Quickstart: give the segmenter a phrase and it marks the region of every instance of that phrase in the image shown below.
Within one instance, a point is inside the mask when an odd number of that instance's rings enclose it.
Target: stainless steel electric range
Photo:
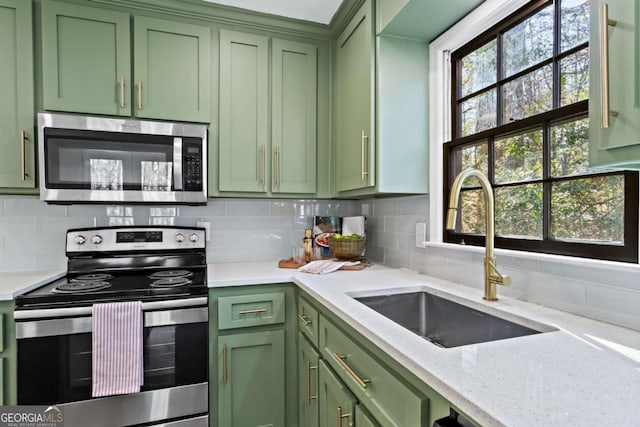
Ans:
[[[182,426],[208,426],[208,323],[205,230],[198,228],[148,226],[71,229],[66,235],[67,272],[66,276],[16,298],[15,318],[18,343],[18,405],[57,405],[64,409],[65,425],[119,426],[144,425]],[[143,341],[144,385],[139,393],[96,398],[91,397],[92,375],[92,304],[130,300],[142,302],[144,320]]]

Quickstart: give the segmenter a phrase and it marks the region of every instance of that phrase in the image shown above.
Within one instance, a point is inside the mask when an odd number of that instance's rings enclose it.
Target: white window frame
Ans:
[[[430,42],[429,99],[429,191],[430,195],[429,212],[429,242],[442,243],[443,231],[443,213],[444,209],[443,190],[443,144],[451,139],[451,71],[450,54],[530,2],[532,0],[487,0],[431,43]]]

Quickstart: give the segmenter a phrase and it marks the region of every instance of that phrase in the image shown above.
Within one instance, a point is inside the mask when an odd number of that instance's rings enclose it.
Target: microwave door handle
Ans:
[[[182,167],[183,161],[182,157],[183,149],[183,141],[181,137],[173,137],[173,172],[174,190],[178,191],[183,189],[183,174]]]

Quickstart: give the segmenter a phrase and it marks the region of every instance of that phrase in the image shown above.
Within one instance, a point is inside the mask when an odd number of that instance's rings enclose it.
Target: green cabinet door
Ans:
[[[354,425],[356,427],[380,427],[380,424],[376,422],[372,416],[365,410],[363,409],[361,405],[358,404],[356,414],[356,421]]]
[[[298,335],[298,394],[299,398],[298,405],[299,425],[307,427],[318,427],[319,423],[318,388],[318,373],[320,356],[318,352],[304,336],[301,332]]]
[[[320,411],[319,421],[321,427],[343,427],[354,426],[354,412],[357,401],[344,385],[332,372],[322,360],[319,363],[319,413]]]
[[[13,317],[14,306],[13,301],[0,301],[0,385],[0,405],[15,405],[17,402],[17,346],[15,324]]]
[[[9,188],[35,188],[35,170],[33,68],[32,11],[31,2],[22,0],[0,0],[0,71],[0,141],[0,149],[3,153],[0,157],[0,187]]]
[[[285,330],[276,330],[220,336],[218,342],[218,426],[223,427],[263,427],[267,426],[284,427],[285,420]]]
[[[336,138],[336,188],[337,192],[368,187],[375,185],[375,166],[374,103],[375,55],[372,0],[366,0],[337,40],[336,52],[337,66],[336,121],[337,125]]]
[[[315,45],[275,39],[272,42],[272,163],[272,172],[271,187],[273,193],[316,193],[316,177],[317,69],[317,49]]]
[[[43,83],[43,105],[46,110],[71,111],[89,113],[127,116],[131,114],[130,102],[131,72],[130,26],[128,14],[73,4],[44,1],[40,4],[42,8],[42,61]]]
[[[211,36],[209,27],[137,16],[134,19],[134,86],[135,90],[134,115],[139,117],[197,122],[210,122],[211,86],[211,51],[210,44]]]
[[[590,166],[612,166],[636,169],[640,169],[640,30],[637,19],[640,15],[640,0],[591,0],[590,23],[590,65],[589,110],[590,132]],[[617,22],[615,26],[608,25],[605,33],[601,33],[599,27],[601,8],[603,4],[608,4],[608,18]],[[610,109],[618,115],[609,114],[604,110],[607,98],[607,87]],[[608,81],[602,73],[602,65],[608,66]],[[606,58],[606,50],[608,50],[608,64]],[[608,117],[609,123],[607,128],[605,123]]]
[[[219,191],[266,192],[268,188],[267,178],[270,174],[267,149],[268,139],[268,81],[269,71],[268,38],[264,36],[220,30],[220,71],[219,108],[220,113],[219,134]]]

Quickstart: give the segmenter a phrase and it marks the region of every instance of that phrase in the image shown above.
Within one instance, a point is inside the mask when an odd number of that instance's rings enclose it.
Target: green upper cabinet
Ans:
[[[337,57],[336,96],[336,165],[336,190],[339,192],[369,187],[375,185],[375,138],[374,131],[375,117],[374,100],[375,54],[372,1],[366,0],[337,39],[336,53]]]
[[[111,11],[103,9],[49,1],[42,1],[42,56],[43,78],[43,107],[49,110],[130,116],[131,112],[130,103],[131,71],[130,59],[131,55],[129,14]]]
[[[271,40],[265,36],[220,30],[220,65],[219,179],[218,188],[220,192],[247,192],[259,194],[314,194],[316,190],[317,110],[317,47],[312,44],[276,39]]]
[[[617,167],[635,169],[640,169],[640,31],[638,24],[640,13],[640,0],[591,0],[590,57],[589,117],[590,125],[590,165],[596,167]],[[615,21],[615,25],[607,25],[600,29],[600,21],[607,18],[602,9],[603,5],[608,5],[608,19]]]
[[[35,182],[34,107],[33,76],[32,6],[30,1],[18,0],[0,0],[0,71],[0,141],[0,149],[2,153],[0,160],[0,188],[35,188]]]
[[[272,66],[272,170],[271,188],[273,193],[316,193],[316,170],[317,84],[317,49],[315,45],[275,39],[272,42],[271,62]]]
[[[43,105],[46,110],[125,116],[197,122],[209,122],[211,118],[211,36],[209,27],[137,16],[134,19],[133,45],[131,37],[130,15],[126,13],[53,1],[42,1],[42,29]],[[134,63],[133,75],[131,65],[132,52]]]
[[[134,19],[134,76],[135,98],[134,115],[138,117],[203,122],[210,122],[211,88],[211,31],[209,27],[137,16]]]
[[[268,95],[269,39],[264,36],[220,30],[220,77],[219,102],[220,106],[219,141],[219,191],[260,192],[267,192],[267,177],[270,173],[267,160],[268,128]]]

